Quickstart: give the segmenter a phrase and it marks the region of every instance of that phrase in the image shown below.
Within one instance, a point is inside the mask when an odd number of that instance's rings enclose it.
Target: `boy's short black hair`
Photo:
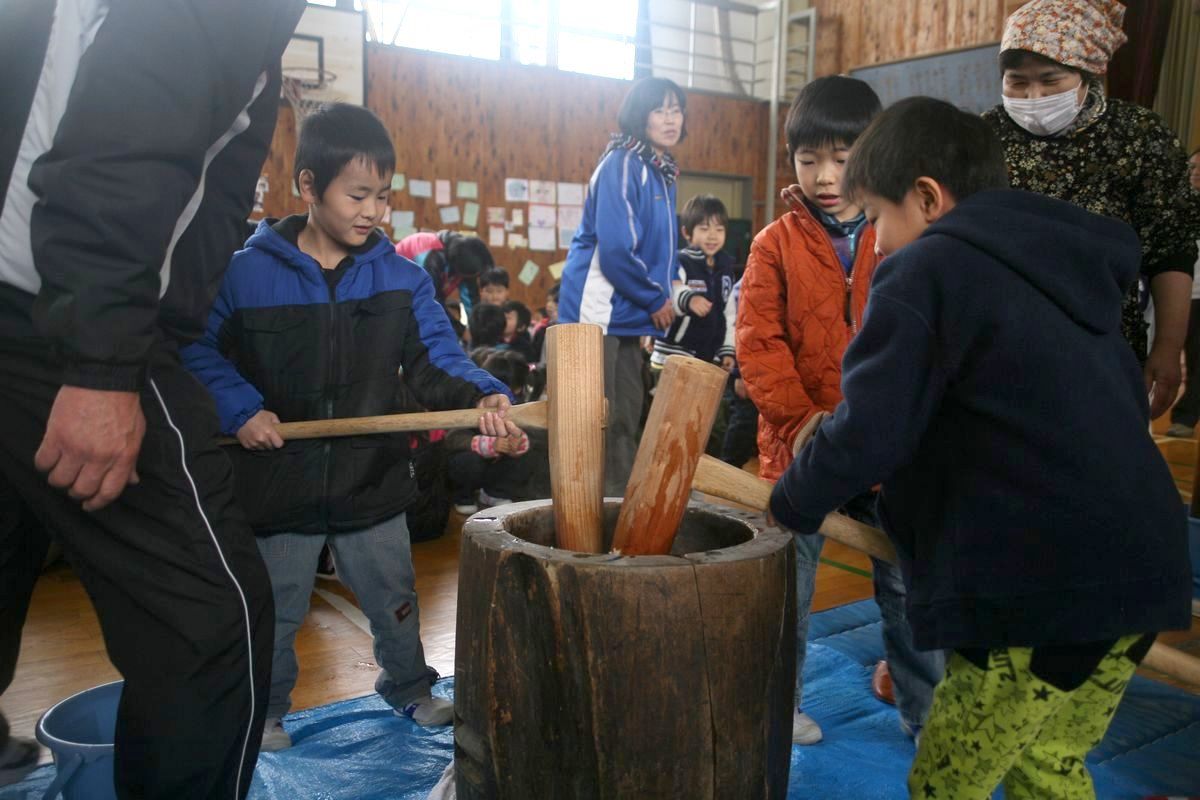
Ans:
[[[469,328],[471,343],[474,348],[485,347],[492,347],[500,344],[503,338],[506,326],[506,318],[504,310],[500,306],[488,304],[477,304],[471,311],[469,322]]]
[[[928,97],[911,97],[899,101],[880,114],[861,136],[852,151],[842,179],[843,192],[855,199],[868,192],[894,203],[900,203],[919,177],[926,176],[937,181],[959,201],[979,191],[1009,187],[1007,169],[1002,145],[988,123],[980,116],[959,110],[948,102]]]
[[[489,269],[494,268],[494,260],[489,248],[480,237],[457,234],[452,234],[448,239],[445,249],[446,258],[453,274],[468,278],[474,277]]]
[[[523,396],[527,379],[529,374],[529,365],[519,353],[511,350],[489,352],[480,367],[509,387],[518,398]]]
[[[364,107],[342,103],[324,104],[307,117],[301,126],[294,161],[293,177],[296,188],[300,189],[300,173],[306,169],[312,172],[315,191],[322,198],[328,186],[348,163],[360,158],[382,178],[390,178],[395,168],[395,151],[387,129],[376,115]]]
[[[711,219],[716,219],[718,225],[725,226],[728,222],[728,212],[722,201],[713,195],[697,195],[688,200],[680,215],[681,225],[686,234],[690,237],[695,227]]]
[[[553,300],[556,304],[558,303],[561,289],[561,282],[555,282],[547,292],[547,300]]]
[[[505,269],[501,267],[492,267],[483,272],[479,277],[478,284],[480,289],[490,285],[501,285],[507,289],[510,284],[509,275]]]
[[[618,126],[624,134],[645,141],[648,117],[652,111],[661,107],[667,95],[672,93],[684,114],[678,143],[682,143],[687,136],[686,96],[682,89],[673,81],[658,77],[650,77],[636,81],[624,99],[618,115]]]
[[[1001,74],[1010,69],[1021,69],[1031,62],[1035,65],[1054,66],[1069,72],[1079,74],[1086,83],[1093,77],[1092,73],[1055,60],[1036,52],[1018,49],[1003,50],[999,55],[999,63]]]
[[[878,95],[869,85],[860,80],[843,76],[829,76],[816,79],[805,85],[796,95],[788,113],[785,128],[789,158],[794,159],[799,149],[814,149],[829,146],[851,146],[882,108]]]
[[[522,302],[515,300],[510,300],[502,304],[501,308],[507,313],[512,312],[516,313],[518,324],[517,326],[518,330],[527,329],[531,323],[532,317],[530,309]]]

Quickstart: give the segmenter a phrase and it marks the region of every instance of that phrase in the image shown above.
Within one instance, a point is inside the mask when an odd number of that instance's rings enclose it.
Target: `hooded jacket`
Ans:
[[[607,336],[663,336],[650,317],[671,298],[671,280],[676,270],[676,186],[667,183],[662,174],[634,151],[617,148],[605,154],[591,178],[582,220],[569,249],[562,276],[558,321],[599,324]]]
[[[737,310],[731,298],[733,286],[736,279],[734,259],[724,251],[718,251],[714,257],[714,265],[710,268],[707,263],[707,257],[699,247],[690,247],[679,251],[674,298],[676,318],[665,336],[655,342],[652,363],[663,365],[667,357],[675,354],[695,357],[708,362],[714,362],[725,356],[734,357],[734,330]],[[689,308],[690,299],[697,296],[704,297],[713,304],[709,312],[705,317],[695,316]]]
[[[841,400],[842,356],[862,321],[876,264],[874,229],[869,226],[861,233],[853,269],[848,276],[825,228],[807,207],[792,210],[762,230],[754,239],[740,287],[735,335],[738,365],[750,397],[761,413],[757,436],[761,477],[775,481],[792,461],[792,444],[799,429],[818,411],[831,411]]]
[[[1190,573],[1183,508],[1167,467],[1148,433],[1148,401],[1140,370],[1119,329],[1122,296],[1139,269],[1140,241],[1127,225],[1043,196],[1005,189],[972,195],[878,267],[863,328],[845,353],[842,402],[778,483],[770,503],[777,520],[803,533],[815,532],[823,515],[875,484],[882,483],[878,516],[898,551],[908,588],[908,615],[918,649],[1082,643],[1189,625]]]
[[[277,414],[281,422],[397,414],[400,375],[422,406],[433,409],[470,408],[485,394],[509,393],[506,387],[468,360],[436,300],[429,276],[414,263],[397,255],[386,237],[376,234],[338,267],[344,271],[332,291],[319,264],[280,233],[294,217],[274,227],[266,220],[231,261],[210,316],[204,338],[182,350],[183,362],[207,387],[215,400],[223,434],[234,435],[250,417],[264,408]],[[230,446],[237,496],[257,533],[361,530],[405,510],[412,502],[417,488],[405,433],[289,442],[280,450],[252,451]]]

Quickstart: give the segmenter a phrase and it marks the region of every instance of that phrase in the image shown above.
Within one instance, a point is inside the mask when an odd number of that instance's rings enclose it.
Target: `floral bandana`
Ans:
[[[1007,20],[1000,48],[1002,52],[1015,49],[1034,52],[1058,63],[1096,75],[1103,75],[1114,52],[1128,40],[1121,27],[1126,7],[1115,0],[1032,0],[1019,8]]]

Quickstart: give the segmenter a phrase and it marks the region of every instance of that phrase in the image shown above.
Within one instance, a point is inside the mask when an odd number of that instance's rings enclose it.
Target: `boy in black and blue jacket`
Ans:
[[[721,200],[711,195],[699,195],[689,199],[680,215],[681,231],[689,246],[678,252],[678,269],[673,281],[673,300],[677,316],[665,336],[655,340],[651,360],[652,365],[660,369],[669,355],[686,355],[720,365],[728,371],[733,368],[735,307],[730,298],[736,277],[734,259],[723,251],[729,214]]]
[[[776,484],[770,504],[775,519],[801,533],[815,533],[824,515],[874,484],[882,484],[877,513],[897,551],[908,590],[907,611],[917,648],[954,651],[921,736],[908,787],[913,798],[989,799],[1000,782],[1009,797],[1091,797],[1084,757],[1103,735],[1133,672],[1158,631],[1189,626],[1190,579],[1184,516],[1172,478],[1148,432],[1149,406],[1140,369],[1120,332],[1121,298],[1138,271],[1140,242],[1129,226],[1050,198],[1008,189],[1002,146],[982,120],[931,98],[910,98],[883,112],[856,142],[842,185],[864,205],[882,255],[862,329],[843,357],[843,401]]]
[[[338,577],[353,590],[373,628],[376,661],[383,667],[375,688],[400,713],[423,725],[449,724],[453,705],[431,696],[430,675],[420,642],[417,603],[405,511],[414,502],[417,486],[406,434],[283,442],[276,427],[279,422],[369,416],[396,412],[399,378],[425,408],[480,407],[482,434],[520,438],[521,432],[502,416],[510,401],[507,387],[473,364],[461,350],[425,270],[399,255],[377,227],[387,205],[395,154],[384,125],[365,108],[340,104],[324,107],[304,121],[293,166],[297,187],[309,213],[263,223],[229,265],[202,339],[181,351],[186,365],[214,395],[223,433],[236,436],[242,447],[231,449],[237,496],[253,527],[271,578],[275,607],[275,649],[263,750],[280,750],[291,743],[279,720],[288,709],[297,671],[293,639],[307,611],[319,552],[327,542],[335,556]]]

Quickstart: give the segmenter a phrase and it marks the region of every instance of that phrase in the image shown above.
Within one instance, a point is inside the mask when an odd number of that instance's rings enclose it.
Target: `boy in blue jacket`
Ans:
[[[908,615],[917,648],[953,650],[921,738],[907,785],[913,798],[984,799],[1003,781],[1008,798],[1093,796],[1083,758],[1101,740],[1130,677],[1158,631],[1189,625],[1190,575],[1183,512],[1169,471],[1147,433],[1149,409],[1140,369],[1120,333],[1121,299],[1138,270],[1140,242],[1127,225],[1042,196],[1009,190],[1001,145],[982,120],[931,98],[910,98],[883,112],[857,142],[844,175],[844,189],[859,198],[875,228],[881,256],[863,326],[844,356],[842,402],[778,482],[770,500],[775,519],[801,533],[816,533],[823,515],[880,482],[879,519],[895,545],[908,589]]]
[[[307,612],[319,551],[327,542],[335,556],[338,577],[353,590],[372,627],[376,662],[382,667],[375,688],[395,710],[422,725],[449,724],[453,705],[430,696],[431,676],[421,644],[406,512],[418,491],[405,434],[283,442],[275,426],[280,422],[379,415],[396,412],[399,375],[423,406],[435,409],[481,407],[481,433],[519,439],[522,433],[502,416],[510,401],[507,387],[473,364],[461,350],[425,270],[399,255],[376,227],[387,204],[395,153],[384,125],[365,108],[340,104],[323,107],[304,122],[295,157],[294,178],[309,213],[263,223],[230,263],[201,340],[181,351],[185,364],[213,394],[224,434],[236,436],[243,448],[231,450],[236,491],[255,533],[270,575],[276,612],[274,655],[263,751],[279,750],[292,744],[281,724],[298,671],[293,640]]]

